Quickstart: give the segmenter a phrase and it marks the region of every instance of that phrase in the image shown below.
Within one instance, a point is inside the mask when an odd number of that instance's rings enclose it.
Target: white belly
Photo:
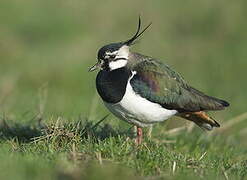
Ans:
[[[119,118],[128,122],[142,127],[151,125],[154,123],[160,122],[165,120],[176,114],[178,112],[175,110],[169,110],[164,108],[158,104],[156,103],[151,102],[142,97],[134,92],[129,82],[128,82],[125,94],[121,101],[119,103],[113,104],[104,102],[106,107],[116,116]]]

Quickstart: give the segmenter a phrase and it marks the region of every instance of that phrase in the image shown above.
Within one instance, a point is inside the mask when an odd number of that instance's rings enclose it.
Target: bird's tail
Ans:
[[[206,114],[205,112],[201,111],[197,112],[180,113],[179,116],[181,117],[194,122],[196,124],[203,129],[210,131],[211,130],[215,127],[220,127],[220,124],[215,120],[211,117]]]

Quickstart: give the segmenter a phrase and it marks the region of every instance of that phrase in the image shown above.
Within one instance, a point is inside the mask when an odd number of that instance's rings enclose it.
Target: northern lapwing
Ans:
[[[230,104],[223,100],[209,96],[198,90],[192,87],[184,80],[182,76],[165,64],[151,57],[130,51],[130,46],[134,44],[138,37],[139,37],[150,27],[151,23],[140,32],[141,24],[140,16],[137,31],[133,37],[126,41],[106,45],[99,49],[98,54],[98,62],[88,70],[91,71],[99,69],[101,70],[97,73],[96,83],[97,90],[105,105],[114,115],[120,119],[137,126],[137,143],[140,144],[142,139],[142,127],[146,127],[165,120],[175,115],[194,122],[196,124],[203,129],[207,130],[211,130],[215,127],[220,127],[220,123],[218,123],[204,112],[207,111],[222,110]]]

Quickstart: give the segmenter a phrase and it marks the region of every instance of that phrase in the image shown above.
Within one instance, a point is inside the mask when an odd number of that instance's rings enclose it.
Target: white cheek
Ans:
[[[127,59],[129,55],[129,47],[128,46],[124,46],[120,48],[118,52],[118,56],[121,57],[126,58]]]
[[[109,67],[111,71],[112,70],[124,67],[125,65],[126,67],[127,61],[128,60],[118,60],[116,61],[112,61],[109,63]]]

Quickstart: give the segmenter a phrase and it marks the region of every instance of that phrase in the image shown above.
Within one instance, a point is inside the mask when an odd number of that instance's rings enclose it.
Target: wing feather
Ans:
[[[132,66],[132,70],[137,72],[130,81],[131,85],[132,85],[135,92],[141,96],[146,98],[150,101],[158,103],[162,106],[167,109],[174,109],[180,112],[194,112],[208,110],[220,110],[229,105],[226,101],[209,96],[208,96],[194,88],[190,87],[182,77],[168,66],[156,60],[149,58],[145,58],[139,62]]]

